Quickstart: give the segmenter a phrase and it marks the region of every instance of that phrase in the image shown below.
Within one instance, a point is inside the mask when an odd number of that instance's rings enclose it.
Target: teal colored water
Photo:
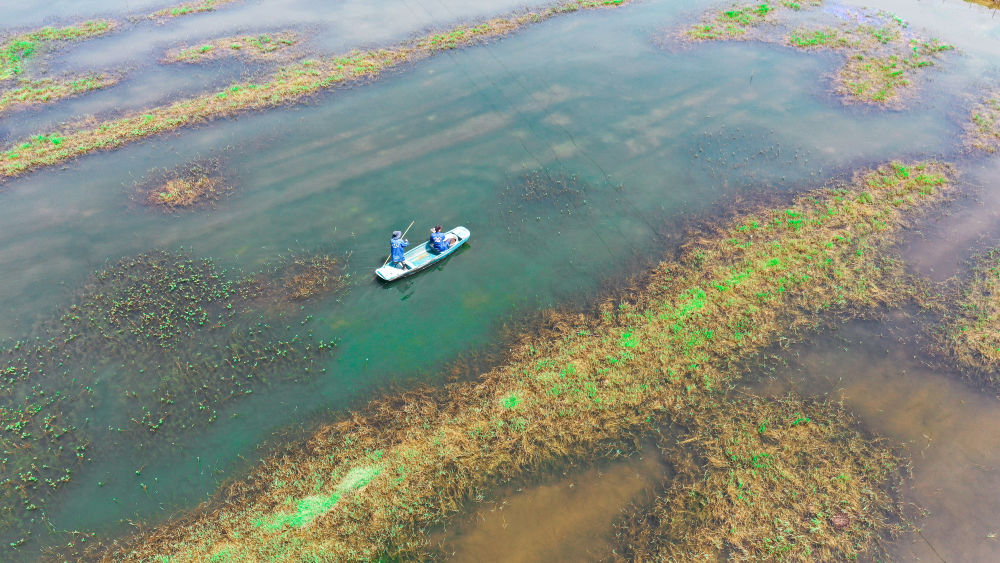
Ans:
[[[906,157],[954,155],[967,91],[980,83],[979,70],[998,61],[1000,43],[946,59],[910,111],[883,111],[845,105],[829,92],[829,77],[842,58],[832,53],[809,54],[760,43],[681,46],[669,39],[673,30],[694,19],[709,3],[648,2],[616,10],[579,13],[553,19],[489,45],[452,52],[391,72],[376,82],[318,96],[304,105],[217,121],[9,181],[0,190],[0,337],[27,338],[71,303],[95,270],[122,258],[160,248],[210,258],[235,271],[254,272],[295,253],[325,251],[347,258],[350,288],[337,298],[307,302],[281,319],[294,333],[306,318],[317,338],[337,340],[338,348],[321,373],[298,383],[277,384],[225,405],[215,423],[167,442],[154,434],[142,439],[100,429],[125,418],[109,400],[95,409],[90,457],[46,506],[54,527],[115,534],[130,530],[122,520],[155,522],[206,499],[225,481],[245,473],[259,456],[310,426],[396,388],[446,380],[445,367],[461,355],[495,345],[502,324],[522,320],[542,308],[581,303],[683,242],[682,229],[692,217],[708,217],[734,200],[805,189],[860,166]],[[135,202],[136,184],[156,169],[171,169],[198,157],[218,157],[237,182],[235,194],[210,209],[164,215]],[[386,255],[389,233],[415,221],[409,239],[421,240],[433,224],[468,226],[471,243],[436,269],[386,287],[372,279]],[[418,25],[407,24],[412,3],[348,11],[338,25],[355,31],[325,47],[334,50],[367,45],[365,31],[385,16],[395,24],[381,42],[418,31],[420,25],[443,24],[509,9],[513,4],[497,3],[468,12],[438,3]],[[144,70],[129,79],[152,99],[196,88],[194,82],[169,80],[176,71]],[[142,65],[155,67],[138,31],[93,56],[93,65],[119,64],[112,55],[134,45]],[[14,113],[11,130],[31,131],[63,116],[57,110]],[[201,32],[239,27],[223,9],[197,19]],[[113,366],[102,366],[97,395],[121,393]],[[120,91],[94,95],[90,112],[108,111],[124,99]],[[951,22],[940,35],[947,41],[962,41],[963,26]],[[300,6],[294,18],[281,11],[281,22],[303,25],[311,12]],[[903,17],[928,18],[923,7],[897,7]],[[155,88],[142,82],[145,71],[165,78]],[[15,554],[31,560],[37,546],[31,542]],[[41,543],[62,541],[35,525]],[[255,15],[281,8],[250,2]],[[219,72],[238,77],[241,68],[220,64]],[[976,37],[993,34],[980,23]]]

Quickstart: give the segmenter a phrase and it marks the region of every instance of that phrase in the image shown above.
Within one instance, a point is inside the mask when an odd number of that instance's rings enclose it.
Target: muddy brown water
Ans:
[[[656,487],[670,471],[654,444],[645,444],[639,452],[627,458],[583,469],[574,469],[529,485],[511,486],[499,490],[488,500],[473,503],[466,515],[456,521],[451,530],[432,539],[450,562],[527,563],[537,561],[585,561],[603,559],[613,548],[613,523],[630,504],[649,502]]]

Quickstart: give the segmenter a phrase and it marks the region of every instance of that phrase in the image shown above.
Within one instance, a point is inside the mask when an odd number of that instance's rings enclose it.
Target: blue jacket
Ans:
[[[399,239],[390,239],[391,258],[392,262],[402,262],[405,258],[403,249],[410,243],[400,237]]]
[[[445,239],[445,233],[435,232],[430,235],[430,241],[432,248],[435,252],[442,252],[448,249],[449,245]]]

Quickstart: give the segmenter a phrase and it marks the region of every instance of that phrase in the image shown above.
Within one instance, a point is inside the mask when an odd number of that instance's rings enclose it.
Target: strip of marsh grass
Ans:
[[[217,7],[235,2],[240,0],[197,0],[199,1],[188,2],[160,10],[150,14],[149,19],[155,19],[170,18],[200,13],[215,10]]]
[[[942,199],[949,182],[949,168],[933,163],[893,164],[856,176],[851,183],[809,192],[784,209],[764,209],[742,216],[691,242],[678,261],[665,263],[623,303],[606,306],[596,318],[554,315],[552,331],[527,337],[508,363],[481,376],[480,381],[412,392],[375,401],[366,410],[320,429],[306,442],[264,461],[248,479],[234,484],[221,501],[183,519],[108,546],[95,555],[106,560],[172,558],[204,561],[223,552],[233,561],[280,559],[372,560],[386,552],[419,553],[427,539],[423,531],[459,509],[463,500],[495,482],[568,455],[585,455],[594,444],[646,429],[658,416],[683,420],[688,412],[714,399],[732,378],[731,364],[814,324],[825,311],[866,310],[899,301],[899,264],[888,257],[886,247],[913,214]]]
[[[684,424],[694,430],[678,439],[701,464],[676,465],[678,473],[666,482],[663,494],[650,509],[633,513],[620,525],[615,555],[618,561],[772,560],[795,561],[848,561],[874,549],[882,533],[899,527],[901,511],[889,492],[900,483],[901,463],[891,450],[879,442],[863,438],[854,428],[856,423],[840,404],[791,398],[771,400],[744,397],[737,400],[706,404],[691,412]],[[676,454],[678,440],[659,444],[669,458]]]
[[[391,49],[380,49],[349,54],[322,60],[306,60],[281,68],[270,81],[259,83],[246,82],[232,85],[222,91],[153,108],[105,122],[97,126],[57,133],[36,135],[0,152],[0,178],[17,176],[31,169],[57,164],[94,151],[112,149],[137,140],[215,118],[252,110],[262,110],[300,101],[320,91],[360,80],[372,80],[388,69],[431,56],[442,51],[476,44],[505,34],[556,15],[579,10],[618,6],[631,0],[576,0],[535,12],[494,19],[477,26],[459,26],[443,33],[434,33]]]
[[[960,295],[954,301],[953,311],[947,315],[941,335],[943,347],[963,368],[962,372],[973,379],[994,389],[1000,389],[1000,250],[992,249],[979,257],[973,269],[971,279],[962,287]]]
[[[92,20],[61,28],[47,27],[15,35],[6,39],[0,46],[0,80],[9,79],[23,72],[23,63],[45,45],[57,41],[73,41],[85,39],[105,34],[113,30],[115,26],[115,22],[107,20]]]
[[[0,113],[11,110],[38,104],[48,103],[82,94],[90,91],[102,89],[118,83],[120,79],[118,75],[99,73],[62,80],[48,78],[38,79],[21,79],[14,88],[0,92]]]
[[[197,45],[173,49],[167,52],[165,56],[166,62],[183,62],[194,63],[226,57],[240,57],[252,60],[272,60],[281,55],[288,57],[289,49],[298,43],[298,36],[293,32],[280,32],[282,33],[224,37]]]

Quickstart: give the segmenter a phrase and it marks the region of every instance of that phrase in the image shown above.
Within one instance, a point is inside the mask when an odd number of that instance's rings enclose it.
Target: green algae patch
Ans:
[[[293,32],[282,32],[282,33],[245,36],[233,36],[216,39],[206,43],[169,50],[165,56],[165,62],[173,62],[196,63],[216,59],[230,57],[237,57],[249,60],[270,60],[287,59],[295,55],[292,49],[299,41],[298,36]]]
[[[847,561],[873,550],[883,534],[901,529],[902,511],[889,492],[897,487],[905,469],[899,458],[884,444],[863,437],[854,429],[856,422],[838,404],[787,398],[771,400],[750,397],[706,406],[696,411],[683,424],[692,429],[688,434],[660,445],[668,457],[681,457],[679,442],[699,463],[675,465],[678,473],[665,482],[664,491],[651,508],[637,512],[619,524],[615,557],[621,561],[653,560],[658,561],[728,560]]]
[[[952,310],[946,316],[943,328],[940,334],[941,345],[945,352],[961,366],[964,375],[995,390],[1000,388],[1000,251],[993,249],[980,256],[973,269],[971,278],[960,288],[959,295],[954,298]]]
[[[59,28],[47,27],[6,38],[0,45],[0,81],[12,78],[24,71],[23,65],[25,61],[36,55],[39,51],[52,43],[81,40],[109,33],[115,28],[115,23],[108,20],[89,20],[76,25]]]
[[[965,126],[964,143],[967,148],[990,153],[996,152],[1000,146],[1000,92],[996,92],[983,97],[985,98],[971,109],[969,121]]]
[[[267,559],[280,544],[282,557],[294,561],[317,551],[330,560],[373,560],[384,554],[416,555],[427,549],[425,530],[459,510],[463,502],[485,487],[567,457],[588,455],[597,444],[648,431],[656,419],[683,423],[690,413],[713,403],[736,376],[735,364],[836,314],[864,312],[901,301],[901,266],[888,249],[904,225],[923,209],[943,199],[949,185],[949,167],[926,163],[895,163],[859,174],[851,181],[805,193],[785,207],[750,211],[691,241],[678,260],[664,263],[622,303],[607,303],[595,317],[552,314],[549,327],[524,338],[507,362],[474,381],[409,392],[374,401],[365,409],[319,429],[308,440],[266,460],[227,496],[182,521],[96,547],[90,555],[106,560],[143,559],[162,553],[186,560],[203,560],[236,534],[247,559]],[[298,500],[316,496],[328,498],[353,470],[374,463],[383,471],[305,527],[273,529],[253,525],[277,514],[298,514]]]
[[[531,24],[562,14],[585,9],[608,8],[626,4],[629,0],[575,0],[537,11],[493,19],[477,26],[460,25],[442,33],[433,33],[391,48],[360,51],[325,59],[306,59],[280,68],[268,81],[237,83],[217,92],[156,107],[91,126],[35,135],[0,151],[0,178],[17,176],[36,168],[58,164],[94,151],[113,149],[134,141],[220,117],[230,116],[247,111],[258,111],[302,101],[324,90],[376,79],[385,71],[438,54],[443,51],[475,45],[507,34]]]

